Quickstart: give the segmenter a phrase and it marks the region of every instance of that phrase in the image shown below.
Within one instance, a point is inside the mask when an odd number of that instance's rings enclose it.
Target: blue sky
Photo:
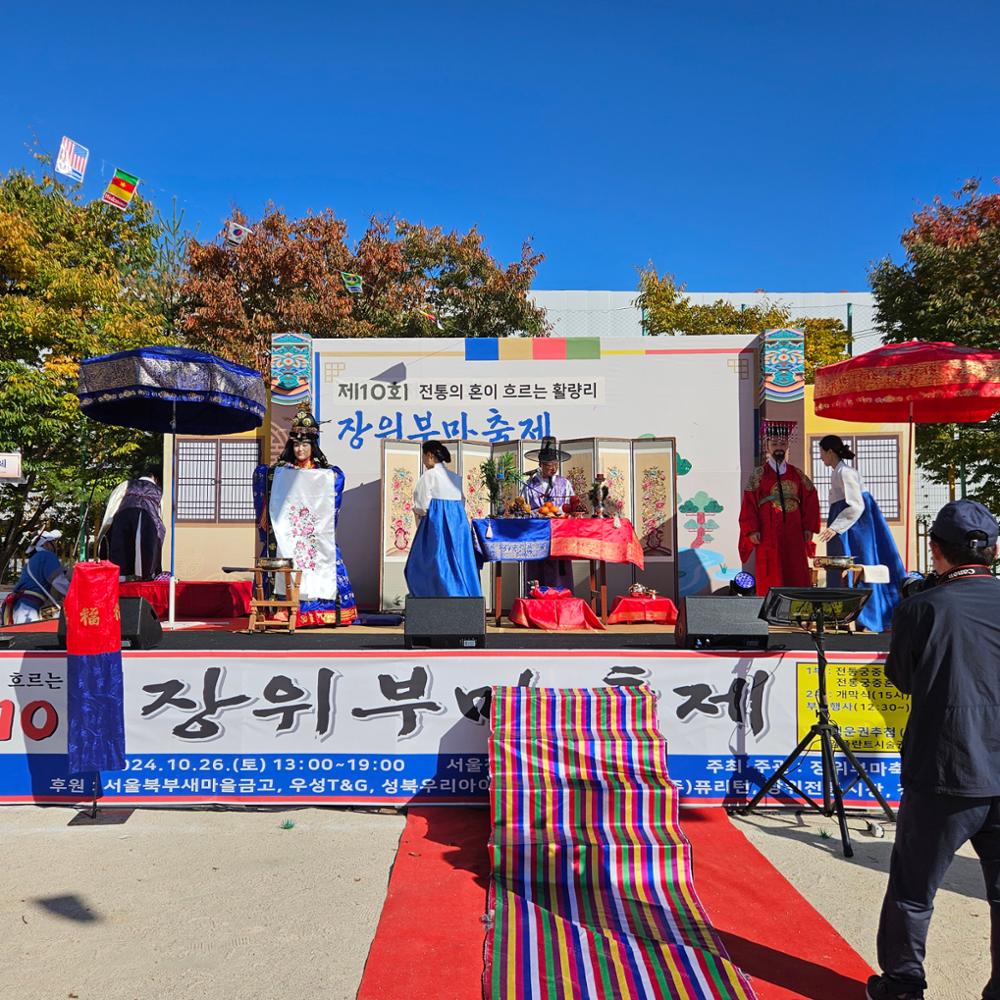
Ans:
[[[0,37],[0,169],[25,166],[32,129],[53,153],[64,133],[92,149],[85,193],[97,197],[115,165],[141,176],[145,193],[166,208],[174,194],[202,237],[216,233],[235,201],[255,219],[269,197],[293,214],[331,206],[357,237],[370,213],[397,215],[451,228],[479,225],[496,256],[509,260],[529,234],[546,256],[535,287],[631,289],[637,266],[650,258],[697,290],[859,290],[872,259],[899,254],[898,236],[919,204],[956,189],[965,177],[999,175],[1000,9],[994,2],[697,3],[421,3],[183,2],[168,4],[9,4]]]

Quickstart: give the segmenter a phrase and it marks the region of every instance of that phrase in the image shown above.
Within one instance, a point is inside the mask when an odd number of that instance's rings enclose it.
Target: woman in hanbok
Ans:
[[[278,461],[271,466],[258,465],[253,477],[253,494],[263,555],[273,558],[291,558],[295,568],[302,571],[297,627],[336,625],[339,604],[341,625],[351,624],[357,617],[356,599],[336,539],[336,526],[339,519],[345,478],[341,468],[329,464],[318,443],[319,427],[309,410],[301,407],[292,423],[288,440]]]
[[[827,556],[853,556],[856,565],[887,567],[889,580],[885,583],[864,583],[873,592],[858,618],[858,624],[871,632],[882,632],[890,629],[893,610],[901,598],[901,587],[905,572],[896,544],[877,502],[865,488],[858,470],[846,463],[856,457],[839,436],[827,435],[820,442],[820,455],[825,465],[831,468],[828,527],[818,535],[818,540],[827,543]],[[827,582],[835,586],[843,586],[843,573],[830,569]]]
[[[12,591],[2,603],[0,611],[0,624],[7,625],[29,624],[41,620],[43,612],[53,612],[61,606],[69,587],[70,580],[56,553],[56,542],[62,537],[61,530],[41,531],[28,550],[28,559]]]
[[[461,478],[445,467],[451,457],[447,448],[439,442],[429,441],[423,444],[422,454],[425,471],[418,480],[413,497],[413,510],[417,520],[417,528],[404,571],[409,593],[412,597],[482,597],[480,577],[474,553],[470,524],[466,512]]]

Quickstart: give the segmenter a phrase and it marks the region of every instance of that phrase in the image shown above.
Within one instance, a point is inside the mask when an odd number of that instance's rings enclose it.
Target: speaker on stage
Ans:
[[[682,603],[675,631],[677,647],[691,649],[739,649],[762,650],[768,647],[768,623],[758,618],[764,598],[756,597],[695,596],[685,598]]]
[[[162,642],[162,627],[154,610],[146,599],[138,597],[121,597],[119,601],[120,617],[120,630],[123,647],[133,649],[147,649],[157,647]],[[65,648],[66,638],[65,612],[61,609],[57,633],[59,645]]]
[[[430,648],[485,648],[485,602],[483,598],[418,598],[407,596],[405,605],[404,644],[408,650],[417,647]]]

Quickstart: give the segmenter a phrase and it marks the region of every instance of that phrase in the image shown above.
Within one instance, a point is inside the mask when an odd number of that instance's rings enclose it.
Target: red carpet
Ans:
[[[490,866],[486,847],[490,823],[487,809],[433,808],[409,810],[377,931],[367,961],[357,1000],[480,1000],[485,930],[482,921]],[[681,811],[681,825],[694,849],[696,891],[735,962],[750,976],[759,1000],[848,1000],[864,996],[864,983],[871,970],[850,946],[739,831],[720,808]]]
[[[484,917],[489,873],[489,859],[486,846],[490,831],[488,809],[431,807],[409,809],[374,941],[371,946],[357,1000],[475,1000],[482,995],[481,982],[485,941]]]

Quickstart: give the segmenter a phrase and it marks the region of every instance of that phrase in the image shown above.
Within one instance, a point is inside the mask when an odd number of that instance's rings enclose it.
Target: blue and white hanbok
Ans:
[[[426,470],[420,478],[414,491],[413,510],[420,518],[404,571],[409,593],[412,597],[482,597],[481,582],[474,552],[471,528],[466,512],[461,478],[439,463]]]
[[[830,503],[828,525],[836,533],[827,543],[826,551],[829,556],[852,556],[856,565],[888,567],[889,583],[864,583],[873,591],[858,619],[858,623],[871,632],[883,632],[890,629],[893,611],[901,598],[901,587],[905,572],[896,544],[878,504],[864,486],[858,470],[842,461],[832,469],[829,498]],[[834,570],[828,570],[828,585],[844,586],[844,574]]]

